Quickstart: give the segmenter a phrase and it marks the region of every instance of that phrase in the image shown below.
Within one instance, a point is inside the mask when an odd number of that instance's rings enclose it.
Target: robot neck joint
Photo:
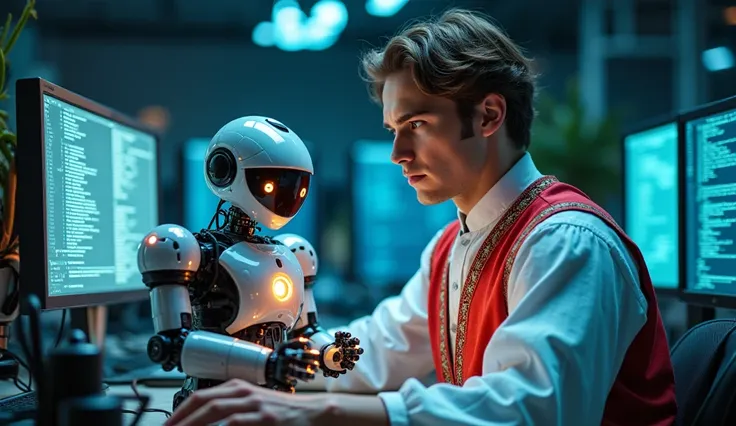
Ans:
[[[227,232],[240,236],[247,239],[254,235],[257,223],[248,216],[240,209],[234,206],[231,206],[228,213],[228,217]]]

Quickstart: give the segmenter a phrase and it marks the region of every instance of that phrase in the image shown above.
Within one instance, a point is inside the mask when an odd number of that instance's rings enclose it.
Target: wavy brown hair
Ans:
[[[534,112],[533,105],[536,78],[531,66],[531,59],[525,57],[521,49],[496,25],[485,15],[461,9],[452,9],[435,18],[413,24],[390,39],[385,47],[368,51],[362,58],[363,77],[369,85],[373,99],[380,104],[385,80],[391,74],[409,68],[419,89],[426,94],[443,97],[455,101],[463,124],[462,139],[473,135],[472,122],[474,107],[489,94],[496,93],[504,97],[507,105],[505,124],[509,136],[518,148],[525,149],[530,145],[530,135]]]

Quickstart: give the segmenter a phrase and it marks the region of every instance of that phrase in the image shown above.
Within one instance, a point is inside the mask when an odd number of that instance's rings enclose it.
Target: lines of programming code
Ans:
[[[626,231],[639,247],[643,255],[653,283],[658,288],[677,288],[679,280],[679,262],[678,184],[677,123],[673,122],[665,125],[629,135],[625,141],[626,169],[625,168]]]
[[[143,288],[136,262],[137,245],[157,221],[156,155],[154,138],[49,96],[44,96],[44,134],[46,173],[47,240],[49,296],[102,293]]]
[[[733,242],[736,238],[736,110],[693,121],[687,124],[687,147],[688,159],[687,180],[688,236],[692,238],[687,248],[689,270],[687,286],[690,290],[709,294],[736,295],[736,247]]]

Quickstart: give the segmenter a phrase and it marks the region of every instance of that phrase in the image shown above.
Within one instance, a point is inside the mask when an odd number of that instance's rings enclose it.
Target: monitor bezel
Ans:
[[[677,190],[678,198],[680,195],[680,178],[679,157],[680,153],[679,148],[679,131],[678,114],[663,114],[638,123],[624,131],[620,139],[621,178],[620,182],[622,195],[621,200],[621,227],[628,235],[627,220],[626,221],[627,213],[626,174],[627,159],[626,150],[626,140],[629,136],[640,133],[670,124],[675,124],[678,134],[677,148],[678,160],[678,186]],[[680,292],[680,281],[681,277],[678,264],[678,280],[677,287],[673,288],[669,287],[660,287],[652,280],[653,287],[658,295],[671,296],[679,296]],[[678,263],[681,258],[679,247],[681,236],[678,234]],[[678,221],[678,232],[680,230]]]
[[[314,225],[316,230],[316,240],[310,242],[319,255],[323,246],[321,241],[322,237],[321,230],[324,223],[321,212],[325,211],[322,204],[323,200],[322,191],[322,187],[316,180],[319,161],[313,154],[313,144],[308,141],[304,141],[305,145],[310,153],[312,161],[314,172],[310,180],[310,194],[316,192],[315,217]],[[186,154],[187,144],[194,140],[209,140],[212,138],[204,137],[192,137],[185,140],[179,144],[177,158],[178,175],[182,177],[185,170]],[[184,179],[182,178],[179,187],[179,208],[180,214],[178,218],[180,224],[185,227],[185,213],[187,205],[187,192],[184,186]],[[280,231],[273,231],[260,224],[262,228],[260,235],[269,234],[278,235]],[[200,230],[189,230],[193,233],[199,232]],[[315,191],[311,188],[317,189]]]
[[[725,308],[732,309],[736,308],[736,295],[717,295],[693,291],[687,288],[687,281],[688,271],[686,263],[687,257],[686,247],[687,242],[686,197],[687,192],[686,185],[686,126],[688,122],[714,114],[736,109],[736,96],[706,104],[681,114],[678,118],[678,141],[679,183],[678,187],[679,195],[679,201],[678,205],[680,236],[680,273],[679,298],[684,302],[691,305],[714,308]]]
[[[41,78],[25,78],[16,80],[16,105],[18,144],[16,159],[18,174],[18,196],[16,201],[18,234],[21,242],[22,275],[20,281],[21,298],[25,298],[29,294],[35,294],[39,299],[42,310],[51,310],[126,303],[148,299],[148,289],[86,294],[55,296],[48,296],[48,283],[45,204],[46,194],[46,175],[44,157],[44,146],[43,96],[48,95],[70,104],[124,125],[149,134],[155,138],[156,148],[156,186],[158,194],[157,223],[160,222],[162,208],[161,195],[161,136],[157,131],[130,117]],[[25,303],[21,303],[22,313],[26,313]]]

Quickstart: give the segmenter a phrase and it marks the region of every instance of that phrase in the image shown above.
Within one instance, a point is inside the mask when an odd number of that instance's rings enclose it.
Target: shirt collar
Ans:
[[[458,215],[463,231],[474,232],[498,221],[502,215],[526,188],[542,176],[536,167],[529,153],[525,153],[523,157],[490,189],[466,215],[458,211]]]

